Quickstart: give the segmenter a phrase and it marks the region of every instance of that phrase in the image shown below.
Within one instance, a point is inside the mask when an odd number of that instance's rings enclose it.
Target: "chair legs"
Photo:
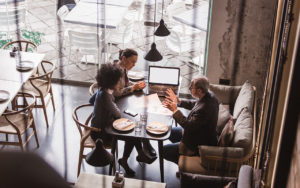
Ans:
[[[37,133],[35,124],[34,119],[32,125],[32,126],[35,137],[37,145],[37,148],[39,148],[39,143]]]
[[[84,148],[81,144],[80,149],[79,156],[78,167],[77,176],[79,176],[81,168],[81,165],[83,157],[83,152]]]
[[[24,148],[21,134],[18,134],[19,144],[21,148],[22,151],[24,151]]]
[[[47,114],[47,110],[46,112],[47,108],[46,110],[46,105],[43,97],[41,97],[42,106],[44,115],[46,121],[47,129],[49,126]]]
[[[52,101],[53,110],[55,111],[55,106],[53,94],[52,89],[52,85],[49,92],[50,92],[51,101]]]

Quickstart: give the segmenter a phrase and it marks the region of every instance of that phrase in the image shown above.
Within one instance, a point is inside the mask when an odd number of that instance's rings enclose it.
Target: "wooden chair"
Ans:
[[[27,93],[20,93],[16,96],[18,97],[22,97],[24,99],[24,103],[23,107],[19,110],[6,110],[0,117],[0,133],[2,133],[6,135],[6,141],[1,141],[0,144],[3,145],[13,145],[20,146],[22,151],[23,151],[25,146],[29,141],[33,135],[35,136],[37,147],[39,147],[39,143],[38,139],[34,120],[32,112],[32,110],[35,104],[36,100],[35,96],[33,94]],[[29,128],[33,128],[33,132],[28,136],[26,136],[26,141],[24,142],[23,143],[22,136],[25,132],[26,133]],[[18,136],[18,142],[10,142],[8,138],[9,134]]]
[[[102,130],[97,128],[91,127],[89,125],[92,115],[93,104],[85,104],[77,107],[73,110],[73,114],[72,115],[73,119],[75,122],[77,127],[80,134],[80,147],[79,156],[78,167],[77,176],[79,176],[81,168],[82,158],[83,160],[86,156],[84,153],[84,149],[87,148],[91,148],[91,149],[95,147],[95,143],[90,136],[91,132],[92,131],[99,132]],[[89,115],[84,117],[88,117],[84,120],[85,118],[82,117],[84,113],[88,113]],[[110,146],[105,146],[106,149],[110,149]]]
[[[55,70],[55,65],[52,63],[48,61],[42,61],[41,63],[41,67],[38,74],[32,77],[24,84],[22,88],[22,92],[32,92],[35,96],[35,97],[40,99],[41,103],[41,104],[36,103],[33,108],[42,108],[43,110],[47,126],[48,127],[49,126],[46,108],[50,102],[50,99],[52,102],[53,110],[55,110],[55,106],[51,82],[51,78],[54,70]],[[50,96],[46,102],[45,99],[49,94]],[[19,105],[15,103],[14,105],[19,108]]]
[[[29,49],[34,49],[35,52],[37,50],[37,46],[32,42],[30,41],[20,40],[18,41],[13,41],[6,44],[1,48],[4,49],[12,49],[14,47],[18,47],[20,51],[23,51],[28,52]]]
[[[98,88],[97,82],[94,83],[90,86],[89,91],[90,96],[91,96],[95,93]]]

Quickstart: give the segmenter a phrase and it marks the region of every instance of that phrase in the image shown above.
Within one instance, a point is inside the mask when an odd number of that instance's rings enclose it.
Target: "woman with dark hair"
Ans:
[[[119,61],[116,63],[120,66],[124,73],[121,80],[120,86],[120,90],[114,92],[114,96],[118,96],[116,97],[127,95],[132,93],[135,91],[143,89],[146,85],[144,81],[140,81],[135,83],[130,82],[127,75],[128,71],[132,69],[135,65],[137,61],[138,57],[138,53],[135,50],[127,48],[128,49],[120,50],[119,53]]]
[[[135,50],[127,48],[128,49],[120,50],[119,53],[119,61],[116,63],[120,66],[124,73],[121,79],[120,84],[120,89],[114,92],[114,96],[118,97],[130,94],[138,90],[142,90],[146,85],[144,81],[140,81],[135,83],[130,82],[127,75],[128,71],[132,69],[135,65],[137,61],[138,57],[138,53]],[[156,152],[154,148],[150,144],[149,140],[143,140],[143,144],[144,150],[152,156],[156,156]]]
[[[121,118],[121,113],[118,107],[114,102],[113,92],[117,90],[120,86],[120,80],[122,76],[122,72],[121,68],[110,63],[105,63],[107,64],[102,64],[100,68],[97,73],[96,79],[99,87],[98,91],[90,98],[89,102],[94,105],[93,116],[92,114],[91,125],[93,127],[99,128],[102,130],[99,132],[91,132],[91,138],[95,141],[100,137],[103,141],[104,145],[110,145],[113,137],[105,132],[105,127],[112,126],[113,121],[117,119]],[[119,160],[119,164],[124,168],[128,176],[133,176],[135,173],[128,165],[127,161],[135,145],[138,153],[137,159],[140,161],[148,163],[152,163],[155,159],[150,157],[143,152],[142,146],[140,141],[135,138],[126,138],[125,143],[124,149],[123,158]]]

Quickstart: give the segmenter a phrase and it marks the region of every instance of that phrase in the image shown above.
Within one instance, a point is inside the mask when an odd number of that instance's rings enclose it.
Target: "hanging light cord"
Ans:
[[[157,1],[155,0],[155,6],[154,17],[153,30],[153,42],[155,42],[155,35],[154,32],[155,34],[155,30],[156,16],[156,5]]]
[[[164,6],[164,0],[162,0],[162,15],[161,19],[163,19]]]

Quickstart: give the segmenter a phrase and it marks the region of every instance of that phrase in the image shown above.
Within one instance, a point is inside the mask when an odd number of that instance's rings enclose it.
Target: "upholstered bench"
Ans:
[[[214,92],[220,103],[219,110],[219,116],[217,130],[218,135],[224,135],[223,132],[229,131],[226,127],[230,119],[233,122],[230,122],[234,130],[231,135],[232,136],[225,145],[213,146],[203,146],[205,145],[198,146],[199,150],[199,156],[192,156],[180,155],[178,164],[180,172],[187,172],[197,174],[231,176],[236,176],[241,165],[244,164],[252,164],[256,143],[256,88],[247,81],[241,86],[227,86],[210,84],[210,90]]]

